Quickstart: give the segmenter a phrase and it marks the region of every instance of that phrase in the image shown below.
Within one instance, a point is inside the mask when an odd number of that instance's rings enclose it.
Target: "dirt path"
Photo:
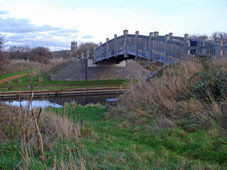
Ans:
[[[30,74],[27,73],[26,74],[22,74],[13,76],[6,78],[0,80],[0,84],[2,84],[6,82],[11,79],[11,80],[22,77]]]

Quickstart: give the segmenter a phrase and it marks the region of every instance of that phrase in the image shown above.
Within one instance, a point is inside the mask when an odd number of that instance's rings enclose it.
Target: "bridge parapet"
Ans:
[[[143,35],[139,35],[139,30],[134,34],[128,34],[128,30],[124,30],[123,35],[119,36],[115,34],[113,39],[109,40],[109,39],[104,43],[94,50],[94,62],[96,63],[110,61],[118,62],[132,58],[145,58],[143,59],[158,61],[166,64],[169,63],[176,62],[179,60],[183,60],[188,58],[195,54],[200,55],[205,55],[215,57],[219,56],[220,57],[227,56],[227,44],[223,42],[222,43],[218,42],[209,41],[205,39],[204,40],[198,39],[191,39],[187,33],[182,37],[173,36],[173,33],[170,33],[164,36],[160,36],[158,32],[150,32],[149,36]]]

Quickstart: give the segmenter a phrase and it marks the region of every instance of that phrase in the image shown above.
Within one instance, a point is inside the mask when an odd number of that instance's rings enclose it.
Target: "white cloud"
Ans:
[[[158,31],[162,34],[166,34],[172,32],[176,35],[182,35],[185,33],[193,34],[194,33],[204,33],[209,34],[215,31],[227,31],[226,22],[227,15],[223,7],[227,5],[227,1],[222,0],[218,0],[214,2],[203,0],[162,0],[158,1],[150,0],[144,0],[138,1],[134,0],[128,1],[122,1],[118,0],[114,1],[97,0],[95,3],[90,0],[85,1],[73,0],[62,1],[46,0],[0,0],[0,11],[4,9],[4,19],[14,18],[16,20],[20,20],[24,19],[24,27],[14,27],[14,32],[29,31],[27,30],[33,31],[37,29],[49,29],[43,25],[47,25],[55,30],[47,30],[45,34],[53,38],[53,41],[67,42],[70,47],[70,41],[75,40],[79,42],[87,41],[104,42],[106,38],[112,38],[114,34],[122,35],[124,29],[129,29],[129,33],[133,33],[138,30],[142,34],[148,35],[152,31]],[[39,38],[44,37],[44,30],[42,34],[38,34]],[[5,32],[9,31],[11,29],[5,28]],[[58,30],[55,28],[62,28]]]

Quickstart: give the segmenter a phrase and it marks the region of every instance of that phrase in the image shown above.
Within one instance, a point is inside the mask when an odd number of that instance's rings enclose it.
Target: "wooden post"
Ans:
[[[97,48],[94,48],[93,51],[93,63],[97,62],[96,61],[96,50],[95,49]]]
[[[84,53],[82,51],[81,55],[81,59],[85,58],[84,57]]]
[[[154,37],[158,37],[159,36],[159,32],[157,31],[155,32],[154,33]]]
[[[138,52],[139,46],[138,48],[139,38],[139,31],[136,31],[135,34],[135,50],[136,56],[135,56],[137,60],[138,56]]]
[[[159,45],[160,44],[158,40],[157,42],[157,39],[153,39],[153,49],[157,50],[157,48]],[[159,36],[159,32],[155,31],[157,32],[154,32],[154,37],[158,37]]]
[[[170,40],[170,36],[168,34],[167,36],[166,34],[165,39],[164,51],[165,57],[164,55],[165,59],[165,64],[168,64],[168,47],[167,49],[168,44],[168,40]]]
[[[150,32],[149,37],[149,59],[151,62],[152,58],[152,44],[153,36],[154,36],[153,32]]]
[[[9,79],[8,81],[8,85],[12,84],[12,79]]]
[[[204,40],[202,44],[202,55],[206,55],[206,41]]]
[[[173,33],[171,32],[169,34],[171,40],[173,36]]]
[[[207,41],[208,41],[208,37],[206,36],[204,36],[204,40]]]
[[[89,50],[87,50],[87,58],[89,58]]]
[[[185,48],[185,52],[184,56],[185,58],[190,55],[190,43],[189,34],[185,34],[184,36],[185,40],[185,45],[186,43]]]
[[[114,55],[116,58],[117,54],[117,42],[116,37],[117,39],[117,34],[114,34],[114,50],[113,48],[114,52]]]
[[[223,40],[220,40],[219,45],[219,54],[218,52],[219,56],[217,57],[221,58],[224,57],[224,49],[222,49],[222,47],[224,44]]]
[[[124,57],[127,57],[127,40],[128,30],[125,30],[123,31],[124,35]]]
[[[109,55],[109,42],[108,44],[109,38],[106,38],[106,56],[108,59]]]
[[[29,82],[32,83],[33,83],[33,79],[34,78],[30,77]]]
[[[41,82],[43,82],[43,77],[39,77],[38,81]]]
[[[22,83],[22,79],[18,79],[18,84],[21,84]]]

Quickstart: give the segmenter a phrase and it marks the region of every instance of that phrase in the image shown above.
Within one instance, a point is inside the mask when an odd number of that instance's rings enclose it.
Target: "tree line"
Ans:
[[[11,46],[7,51],[3,50],[4,39],[1,36],[0,38],[0,68],[5,64],[6,64],[12,59],[19,59],[42,63],[47,64],[49,63],[50,59],[55,58],[60,58],[75,57],[78,55],[80,56],[82,53],[87,54],[89,51],[89,55],[93,55],[94,47],[95,49],[98,45],[94,43],[81,43],[78,48],[77,52],[75,54],[71,53],[72,52],[68,50],[64,50],[55,52],[50,52],[50,50],[48,48],[42,47],[31,48],[27,46]]]

